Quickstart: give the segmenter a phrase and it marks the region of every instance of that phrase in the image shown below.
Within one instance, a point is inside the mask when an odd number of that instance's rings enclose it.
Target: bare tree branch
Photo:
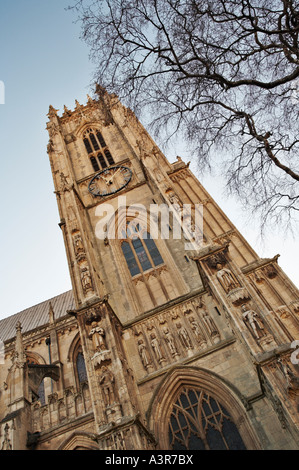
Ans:
[[[185,138],[201,167],[213,167],[214,162],[226,175],[229,190],[239,196],[246,206],[260,213],[263,220],[289,222],[299,209],[298,183],[299,179],[299,142],[298,138],[299,108],[299,2],[294,0],[202,0],[74,0],[73,8],[82,22],[82,36],[90,47],[91,56],[95,63],[95,80],[108,90],[115,93],[138,114],[152,115],[151,123],[157,138],[163,141],[178,133]]]

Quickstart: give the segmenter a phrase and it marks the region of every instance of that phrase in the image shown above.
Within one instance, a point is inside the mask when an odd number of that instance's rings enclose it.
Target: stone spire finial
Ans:
[[[18,363],[19,364],[24,364],[26,361],[25,353],[22,336],[22,327],[20,321],[18,321],[16,325],[16,334],[15,353],[15,359]]]
[[[66,105],[64,105],[64,114],[69,115],[71,115],[72,112],[68,109]]]
[[[49,111],[48,116],[51,120],[52,119],[56,117],[58,117],[57,114],[58,110],[56,109],[51,105],[49,107]]]
[[[53,324],[55,320],[55,315],[53,307],[51,302],[50,301],[49,308],[49,323]]]
[[[87,101],[90,103],[94,102],[93,101],[93,99],[89,96],[91,95],[87,94]]]

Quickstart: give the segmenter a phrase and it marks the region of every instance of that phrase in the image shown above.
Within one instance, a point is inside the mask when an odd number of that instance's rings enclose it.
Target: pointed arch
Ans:
[[[161,237],[158,228],[153,239],[149,236],[152,232],[153,227],[157,222],[145,205],[135,203],[127,207],[125,198],[123,204],[119,203],[118,208],[104,220],[107,226],[106,233],[120,277],[127,294],[130,298],[130,303],[135,306],[137,312],[150,310],[188,292],[188,288],[167,246],[166,240]],[[131,242],[127,238],[128,221],[132,237]],[[132,241],[136,236],[136,247]],[[148,235],[147,239],[141,234]]]
[[[106,168],[107,168],[115,163],[114,159],[103,135],[102,130],[97,122],[91,121],[78,128],[75,133],[76,137],[80,139],[82,143],[82,146],[85,150],[86,154],[89,158],[91,166],[94,172],[97,172]]]
[[[160,449],[167,450],[171,449],[176,437],[174,432],[180,427],[180,423],[176,420],[181,410],[182,412],[179,418],[184,424],[178,432],[182,438],[176,441],[177,445],[182,445],[181,450],[186,446],[186,434],[193,434],[197,437],[193,441],[197,440],[196,446],[192,449],[200,448],[211,449],[204,434],[209,420],[210,429],[216,429],[219,421],[229,423],[230,430],[224,432],[230,432],[233,426],[233,432],[238,436],[238,440],[244,444],[244,448],[252,450],[260,448],[257,437],[252,428],[247,416],[243,398],[236,388],[215,373],[202,368],[181,366],[173,369],[165,376],[152,399],[147,413],[149,425],[160,442]],[[200,411],[201,406],[209,407],[210,413],[209,418]],[[189,412],[192,406],[196,407],[196,411],[191,418]],[[189,415],[191,426],[187,423]],[[204,420],[206,428],[202,429]],[[188,399],[192,393],[192,400]],[[186,408],[186,413],[183,408],[183,404]]]
[[[74,432],[71,436],[66,439],[59,447],[57,450],[99,450],[99,447],[97,446],[96,439],[96,435],[92,434],[93,433],[79,432]]]
[[[46,361],[43,356],[35,352],[29,351],[31,350],[26,350],[25,354],[26,358],[26,362],[29,364],[46,364]]]
[[[76,129],[74,133],[77,138],[79,138],[83,137],[84,132],[88,129],[91,128],[99,129],[100,130],[99,122],[91,120],[92,121],[86,122],[85,122]]]
[[[76,384],[78,391],[81,387],[81,384],[88,382],[83,350],[81,343],[80,333],[78,332],[73,339],[68,352],[67,360],[73,364],[74,381]]]

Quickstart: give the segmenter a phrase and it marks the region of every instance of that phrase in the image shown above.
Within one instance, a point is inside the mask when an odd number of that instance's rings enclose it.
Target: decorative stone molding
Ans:
[[[234,306],[239,306],[249,301],[250,300],[250,296],[247,290],[248,289],[242,288],[244,287],[241,287],[234,289],[227,294],[228,299],[229,299]]]

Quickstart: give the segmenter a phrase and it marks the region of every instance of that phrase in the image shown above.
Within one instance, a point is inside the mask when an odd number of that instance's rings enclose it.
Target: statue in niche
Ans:
[[[177,195],[171,190],[170,192],[167,191],[168,194],[167,195],[170,203],[173,205],[175,209],[180,211],[182,207],[182,203],[181,202]]]
[[[107,350],[107,348],[105,340],[105,332],[103,328],[99,326],[97,322],[93,322],[92,324],[92,328],[89,335],[89,338],[92,339],[93,344],[95,351],[100,352],[106,350]]]
[[[89,271],[87,267],[86,267],[81,270],[81,281],[84,293],[88,292],[89,290],[93,290],[91,277]]]
[[[8,423],[7,423],[4,429],[4,439],[1,448],[1,450],[12,450],[11,439],[10,441],[9,432],[9,428],[10,430]]]
[[[184,348],[189,349],[193,349],[193,346],[189,335],[185,327],[180,323],[179,323],[176,325],[178,330],[178,335],[182,344]]]
[[[105,365],[102,369],[102,374],[99,381],[102,390],[104,402],[106,406],[109,406],[116,402],[115,383],[115,379],[113,374]]]
[[[265,327],[263,322],[258,313],[251,309],[247,310],[246,305],[243,305],[241,308],[243,313],[242,315],[243,321],[247,324],[255,337],[255,338],[259,339],[267,334],[265,330]]]
[[[165,359],[163,356],[160,346],[159,342],[155,334],[156,333],[151,333],[150,337],[151,343],[152,348],[156,357],[159,363]]]
[[[174,356],[178,355],[178,353],[175,342],[173,336],[169,330],[166,326],[163,330],[164,334],[164,338],[167,345],[169,349],[172,356]]]
[[[139,339],[138,342],[138,349],[141,360],[144,367],[146,369],[151,366],[151,362],[145,345],[143,339]]]
[[[198,323],[194,318],[195,317],[191,317],[189,320],[192,330],[193,330],[196,337],[199,343],[206,343],[206,341],[204,337],[200,327]]]
[[[81,236],[79,235],[75,235],[73,243],[74,243],[74,247],[76,256],[81,253],[84,253],[84,248]]]
[[[207,310],[204,309],[202,313],[202,317],[210,335],[212,336],[219,333],[216,326],[213,320],[209,314]]]
[[[294,373],[288,364],[283,359],[279,358],[277,361],[279,365],[284,377],[286,381],[286,387],[289,393],[290,392],[296,392],[296,394],[299,394],[299,379],[298,374]]]
[[[65,176],[63,172],[61,172],[60,175],[60,179],[61,183],[60,187],[60,191],[70,191],[70,190],[72,186],[73,185],[69,184],[67,177]]]
[[[230,270],[226,268],[223,268],[223,265],[218,263],[216,267],[218,271],[216,275],[220,283],[226,292],[227,293],[236,288],[240,287],[240,285],[238,281]]]

